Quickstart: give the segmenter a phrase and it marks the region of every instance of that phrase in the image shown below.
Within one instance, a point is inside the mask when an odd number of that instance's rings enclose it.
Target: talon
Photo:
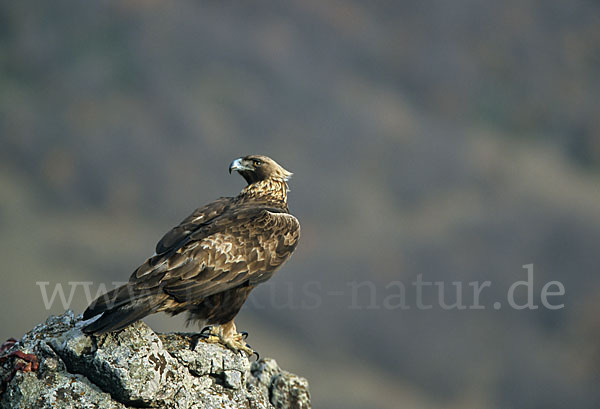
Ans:
[[[212,343],[217,343],[221,342],[222,336],[222,329],[218,326],[208,326],[203,328],[201,332],[197,336],[205,342]]]
[[[191,337],[191,349],[195,349],[198,345],[200,341],[201,340],[206,339],[207,336],[202,332],[203,330],[201,332],[193,334]]]
[[[240,336],[241,335],[243,340],[247,339],[249,334],[249,333],[245,331],[241,331],[243,332],[240,332]]]
[[[242,341],[241,338],[242,338],[241,334],[236,334],[236,336],[229,338],[220,338],[219,342],[231,350],[236,353],[241,352],[245,353],[247,357],[251,357],[254,352],[249,345]]]
[[[198,335],[200,338],[208,342],[217,342],[220,337],[221,330],[219,326],[206,326],[208,327],[204,327]]]
[[[230,349],[237,350],[236,352],[241,352],[245,353],[248,358],[249,358],[256,353],[248,344],[238,344],[236,345],[230,346]]]
[[[247,332],[237,333],[233,321],[230,322],[212,327],[208,330],[204,328],[199,335],[202,337],[204,342],[213,343],[219,343],[236,353],[242,351],[250,358],[255,353],[248,344],[244,343],[248,334]]]

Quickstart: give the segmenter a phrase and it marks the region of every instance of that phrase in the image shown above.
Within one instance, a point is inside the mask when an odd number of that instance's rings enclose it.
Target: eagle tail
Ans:
[[[166,294],[159,294],[154,291],[144,291],[134,290],[130,285],[125,285],[108,292],[97,298],[86,310],[83,314],[83,319],[87,320],[97,317],[94,321],[83,327],[83,332],[89,334],[101,334],[122,329],[134,322],[148,315],[158,311],[166,298]]]

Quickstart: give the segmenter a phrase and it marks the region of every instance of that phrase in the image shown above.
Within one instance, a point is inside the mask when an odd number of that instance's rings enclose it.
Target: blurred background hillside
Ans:
[[[241,177],[226,173],[231,160],[251,152],[270,155],[293,173],[289,206],[302,222],[303,236],[295,255],[273,280],[256,290],[237,320],[239,330],[249,330],[251,346],[309,380],[315,408],[593,409],[600,407],[600,274],[600,107],[600,4],[595,1],[528,0],[378,1],[305,0],[244,2],[72,1],[26,1],[0,2],[0,211],[1,299],[0,338],[18,337],[49,314],[64,311],[58,298],[47,311],[37,282],[48,281],[50,289],[76,281],[92,281],[93,295],[100,284],[124,280],[148,256],[163,233],[196,208],[220,196],[235,195],[244,186]],[[486,310],[404,310],[385,308],[391,282],[412,283],[420,273],[424,281],[465,282],[492,281],[481,300]],[[563,310],[491,309],[494,300],[505,301],[508,286],[527,277],[522,265],[534,263],[536,304],[543,284],[556,279],[566,287]],[[184,330],[184,318],[153,317],[146,321],[158,331]],[[353,299],[352,282],[370,281],[376,295],[361,290],[360,299]],[[81,288],[74,292],[70,307],[80,313],[88,303]]]

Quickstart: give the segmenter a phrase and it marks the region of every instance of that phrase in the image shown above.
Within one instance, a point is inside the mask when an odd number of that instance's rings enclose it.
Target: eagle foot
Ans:
[[[200,336],[206,343],[218,343],[237,353],[240,352],[244,352],[249,357],[255,354],[258,355],[255,351],[251,349],[249,345],[244,341],[247,336],[247,333],[231,333],[230,331],[224,332],[222,326],[212,326],[210,327],[206,327],[200,332]]]
[[[202,329],[198,335],[198,337],[206,342],[211,343],[219,343],[221,339],[221,335],[222,331],[219,326],[207,326]]]
[[[240,335],[240,339],[240,340],[235,339],[231,340],[226,340],[222,343],[230,349],[237,353],[242,352],[243,352],[248,356],[246,357],[250,357],[255,354],[255,351],[246,343],[241,339],[242,338],[241,334],[237,334]]]

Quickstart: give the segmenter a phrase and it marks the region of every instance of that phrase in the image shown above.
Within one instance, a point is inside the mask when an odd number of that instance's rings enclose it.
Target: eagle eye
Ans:
[[[255,166],[259,166],[262,165],[263,162],[259,159],[253,159],[253,163]]]

